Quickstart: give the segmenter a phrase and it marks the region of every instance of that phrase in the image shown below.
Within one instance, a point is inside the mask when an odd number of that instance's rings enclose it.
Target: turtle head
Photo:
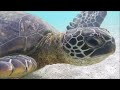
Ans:
[[[72,64],[77,63],[78,65],[82,63],[84,64],[82,65],[87,65],[99,62],[103,60],[109,56],[110,55],[114,53],[115,51],[116,46],[115,45],[115,41],[114,39],[106,29],[95,27],[87,27],[83,28],[79,28],[68,30],[67,31],[64,35],[62,42],[63,44],[63,49],[65,52],[68,58],[69,56],[70,58],[71,65]]]

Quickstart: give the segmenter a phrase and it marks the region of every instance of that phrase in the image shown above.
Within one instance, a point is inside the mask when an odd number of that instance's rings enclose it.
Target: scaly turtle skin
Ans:
[[[71,24],[67,26],[67,30],[66,33],[61,33],[57,31],[57,30],[47,23],[39,18],[24,12],[8,11],[10,12],[2,11],[4,12],[0,12],[0,63],[0,78],[21,78],[21,77],[41,68],[45,66],[45,65],[59,63],[65,63],[75,65],[88,65],[100,62],[115,52],[115,41],[114,39],[106,29],[100,28],[100,26],[104,19],[107,13],[106,11],[82,11],[77,17],[72,20],[74,21],[69,23]]]

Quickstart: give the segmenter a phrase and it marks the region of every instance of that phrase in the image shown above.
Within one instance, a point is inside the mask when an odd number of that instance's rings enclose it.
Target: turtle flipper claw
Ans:
[[[19,78],[33,71],[37,68],[37,64],[35,60],[32,58],[25,55],[15,55],[11,56],[6,56],[2,58],[0,58],[0,78]]]

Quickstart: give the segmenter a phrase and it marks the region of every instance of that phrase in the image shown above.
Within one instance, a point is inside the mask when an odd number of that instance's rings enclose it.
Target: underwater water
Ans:
[[[120,47],[120,34],[119,36],[120,28],[120,12],[118,11],[108,11],[107,15],[102,24],[101,27],[104,28],[108,29],[113,37],[115,38],[116,45],[116,49],[115,53],[106,59],[99,63],[94,65],[88,66],[81,66],[63,65],[64,64],[60,65],[61,64],[55,65],[49,65],[44,68],[43,69],[36,72],[26,77],[27,78],[74,78],[72,79],[79,78],[104,78],[108,79],[113,78],[119,78],[119,69],[120,61],[119,63]],[[71,22],[76,15],[80,13],[80,11],[25,11],[39,17],[46,21],[53,26],[58,30],[62,32],[64,32],[66,30],[66,26]]]
[[[35,16],[37,16],[41,18],[46,21],[53,26],[58,30],[61,31],[65,31],[66,29],[66,27],[69,23],[70,22],[76,17],[76,15],[80,13],[80,11],[26,11],[26,12],[31,14]],[[104,28],[115,25],[119,25],[120,23],[119,24],[120,17],[119,19],[120,14],[119,16],[119,11],[109,11],[108,10],[107,15],[104,20],[101,26],[102,27],[106,27]]]

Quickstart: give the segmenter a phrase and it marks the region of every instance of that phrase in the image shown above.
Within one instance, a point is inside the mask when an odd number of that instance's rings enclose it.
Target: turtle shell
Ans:
[[[8,11],[1,11],[0,14],[0,56],[4,56],[9,54],[22,52],[29,51],[35,46],[36,46],[39,41],[51,30],[56,30],[51,26],[49,25],[45,22],[39,18],[34,16],[30,14],[25,13],[25,12],[10,11],[6,12]]]

